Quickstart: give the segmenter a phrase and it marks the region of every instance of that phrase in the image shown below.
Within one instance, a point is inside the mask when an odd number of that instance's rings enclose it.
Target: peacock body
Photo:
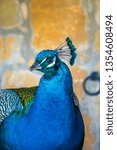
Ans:
[[[73,91],[72,77],[69,69],[66,64],[62,61],[62,57],[64,60],[64,56],[70,56],[65,58],[71,63],[69,64],[73,65],[76,56],[74,47],[71,41],[68,37],[65,42],[61,46],[54,50],[44,50],[37,55],[35,59],[35,63],[30,67],[31,72],[33,70],[42,71],[44,74],[40,80],[38,87],[16,89],[0,90],[0,146],[0,150],[82,150],[83,143],[84,139],[84,125],[82,117],[79,108],[76,103],[76,97]]]

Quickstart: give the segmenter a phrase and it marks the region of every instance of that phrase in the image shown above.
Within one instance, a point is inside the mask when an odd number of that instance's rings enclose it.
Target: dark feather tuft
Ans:
[[[78,55],[75,53],[76,49],[72,43],[72,42],[68,36],[66,39],[68,45],[70,49],[70,53],[72,57],[71,57],[70,61],[70,65],[73,65],[76,57]]]
[[[77,55],[76,52],[75,54],[76,49],[72,43],[72,42],[68,36],[66,39],[66,41],[56,48],[56,49],[58,53],[60,58],[64,60],[66,60],[71,64],[69,65],[73,65],[75,61],[75,59]]]

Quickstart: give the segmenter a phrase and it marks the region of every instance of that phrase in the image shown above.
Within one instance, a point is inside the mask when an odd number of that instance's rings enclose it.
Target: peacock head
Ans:
[[[59,46],[54,50],[44,50],[37,54],[37,56],[36,56],[34,64],[30,67],[30,71],[36,70],[39,71],[43,72],[47,77],[51,77],[52,75],[56,74],[62,62],[66,61],[70,63],[70,65],[73,65],[76,57],[78,55],[75,52],[76,49],[75,48],[70,39],[71,38],[66,38],[66,41]]]

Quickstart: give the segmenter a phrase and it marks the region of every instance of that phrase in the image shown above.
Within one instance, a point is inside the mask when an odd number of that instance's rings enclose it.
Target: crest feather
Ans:
[[[65,42],[58,46],[56,49],[60,58],[64,60],[69,62],[71,66],[72,65],[73,65],[75,61],[75,59],[77,55],[76,52],[75,54],[76,49],[72,43],[72,42],[69,37],[67,37]]]

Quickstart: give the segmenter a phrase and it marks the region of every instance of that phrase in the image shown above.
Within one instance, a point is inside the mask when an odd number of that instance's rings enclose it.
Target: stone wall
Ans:
[[[99,70],[99,51],[100,47],[99,38],[100,34],[99,29],[99,14],[100,4],[99,0],[53,0],[1,0],[0,3],[0,88],[28,87],[38,85],[39,79],[42,75],[29,72],[28,68],[32,63],[35,56],[40,50],[45,49],[52,49],[56,48],[59,44],[63,42],[68,35],[70,37],[77,48],[78,57],[75,65],[70,68],[72,72],[74,83],[74,90],[79,98],[80,103],[80,107],[84,118],[85,124],[86,133],[85,140],[85,144],[83,150],[99,150],[99,96],[88,96],[84,91],[82,87],[82,82],[92,71]]]

